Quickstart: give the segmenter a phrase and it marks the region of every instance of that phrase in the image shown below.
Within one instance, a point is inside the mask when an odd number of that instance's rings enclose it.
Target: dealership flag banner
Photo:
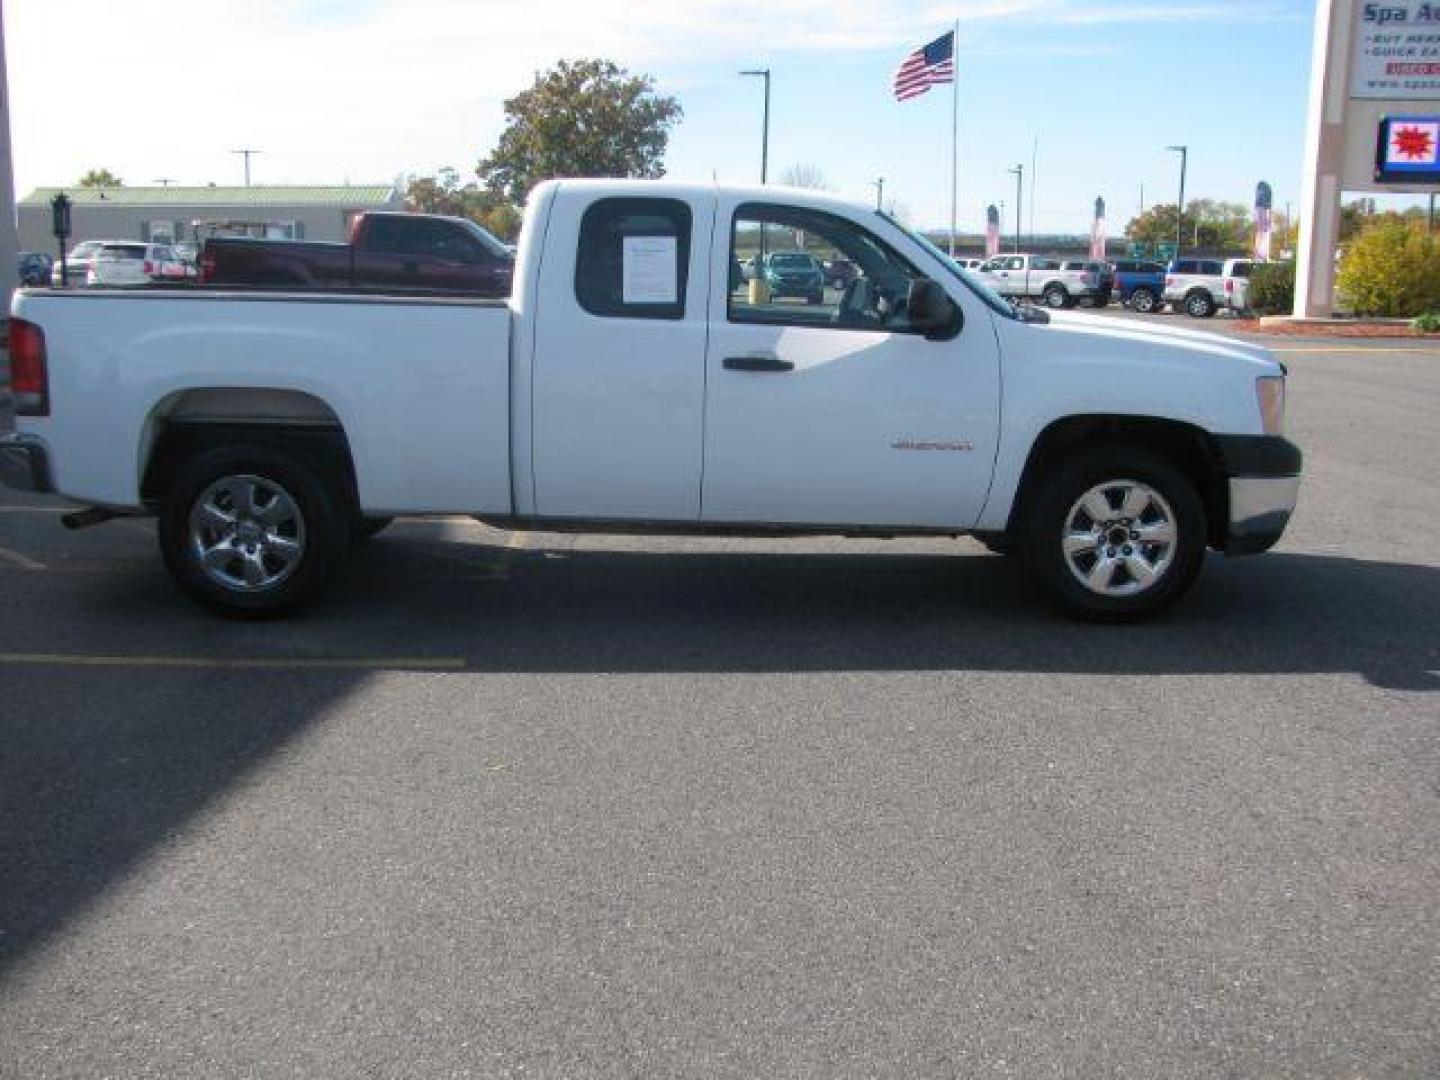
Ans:
[[[1107,240],[1106,206],[1103,198],[1097,197],[1095,201],[1095,212],[1091,231],[1090,260],[1101,261],[1106,260]]]
[[[1257,187],[1254,211],[1254,258],[1258,261],[1269,261],[1271,255],[1273,228],[1273,194],[1270,184],[1261,181]]]
[[[957,223],[958,191],[958,84],[955,71],[955,55],[958,38],[958,20],[953,29],[907,55],[895,72],[892,82],[892,91],[897,102],[904,102],[928,93],[932,86],[949,83],[952,87],[951,214],[950,221],[949,254],[954,258]]]
[[[985,249],[987,258],[993,257],[999,254],[1001,245],[1001,225],[999,209],[992,203],[987,209],[987,220],[985,242]]]

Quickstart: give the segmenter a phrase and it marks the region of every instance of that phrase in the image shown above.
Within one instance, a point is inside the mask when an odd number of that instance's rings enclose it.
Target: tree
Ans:
[[[1247,250],[1252,246],[1253,230],[1253,214],[1245,205],[1198,198],[1187,204],[1182,225],[1182,239],[1185,247],[1212,250]],[[1173,243],[1176,236],[1176,204],[1157,204],[1131,220],[1126,229],[1126,237],[1133,241],[1147,243]]]
[[[651,76],[633,76],[608,60],[561,61],[553,70],[537,75],[532,86],[504,103],[507,124],[494,151],[479,163],[476,171],[487,188],[518,206],[537,183],[560,176],[657,178],[664,175],[663,157],[671,130],[683,113],[675,98],[656,95]]]
[[[1378,222],[1368,227],[1348,246],[1342,261],[1337,281],[1338,290],[1358,315],[1364,316],[1411,317],[1440,308],[1440,237],[1428,234],[1421,222],[1408,221],[1399,215],[1384,215]]]
[[[118,187],[123,186],[123,180],[105,168],[88,170],[78,181],[79,186],[87,188],[110,187]]]
[[[783,185],[791,187],[823,191],[830,191],[834,190],[832,186],[826,179],[822,171],[817,166],[805,164],[793,165],[786,169],[780,181]]]
[[[417,212],[463,217],[474,221],[502,240],[513,241],[518,235],[521,222],[521,211],[501,196],[478,186],[474,181],[462,184],[458,171],[451,167],[443,167],[433,176],[409,176],[405,181],[407,209]]]

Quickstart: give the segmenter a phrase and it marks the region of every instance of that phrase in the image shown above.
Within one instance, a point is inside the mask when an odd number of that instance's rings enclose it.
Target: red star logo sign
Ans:
[[[1440,154],[1440,122],[1426,121],[1395,122],[1390,131],[1387,158],[1393,165],[1435,165]]]
[[[1393,134],[1395,156],[1414,161],[1429,159],[1435,157],[1435,141],[1430,131],[1417,127],[1398,127]]]

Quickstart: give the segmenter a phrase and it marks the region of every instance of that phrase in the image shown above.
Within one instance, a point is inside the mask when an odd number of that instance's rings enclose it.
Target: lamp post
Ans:
[[[1177,206],[1176,243],[1175,257],[1176,261],[1180,258],[1183,242],[1183,219],[1186,175],[1188,162],[1188,146],[1180,145],[1172,145],[1165,148],[1171,152],[1180,153],[1181,161],[1179,188],[1179,198]]]
[[[233,149],[232,154],[244,156],[244,182],[246,187],[250,186],[250,160],[253,155],[257,155],[263,151],[251,148]]]
[[[886,179],[882,176],[873,181],[871,185],[876,188],[876,210],[879,211],[883,209],[883,190]]]
[[[1016,199],[1015,252],[1019,253],[1021,249],[1021,225],[1023,218],[1023,182],[1024,168],[1023,164],[1018,164],[1012,168],[1008,169],[1007,172],[1016,176],[1016,187],[1017,195]]]
[[[770,103],[771,71],[767,68],[740,71],[739,75],[746,76],[762,77],[764,81],[764,104],[763,109],[761,179],[762,185],[766,183],[768,178],[768,142]]]

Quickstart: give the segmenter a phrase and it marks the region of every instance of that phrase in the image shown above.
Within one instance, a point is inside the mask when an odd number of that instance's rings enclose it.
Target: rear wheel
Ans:
[[[343,559],[349,540],[350,516],[329,477],[301,457],[270,445],[233,445],[202,452],[182,467],[162,497],[158,539],[166,566],[183,591],[196,602],[216,612],[233,617],[258,617],[288,613],[326,584]]]
[[[1201,568],[1206,545],[1205,510],[1192,482],[1166,459],[1142,446],[1115,444],[1097,447],[1065,462],[1040,484],[1023,518],[1021,540],[1027,566],[1040,590],[1070,615],[1097,621],[1128,621],[1153,616],[1177,600],[1192,586]]]
[[[1057,284],[1046,287],[1043,293],[1043,299],[1046,305],[1053,309],[1067,308],[1070,304],[1069,294],[1064,287]]]
[[[1160,305],[1158,296],[1153,290],[1140,288],[1133,291],[1130,300],[1130,305],[1135,312],[1148,314],[1156,311]]]
[[[1216,305],[1212,296],[1207,292],[1198,290],[1188,295],[1185,300],[1185,311],[1193,318],[1207,318],[1213,316],[1216,310]]]

